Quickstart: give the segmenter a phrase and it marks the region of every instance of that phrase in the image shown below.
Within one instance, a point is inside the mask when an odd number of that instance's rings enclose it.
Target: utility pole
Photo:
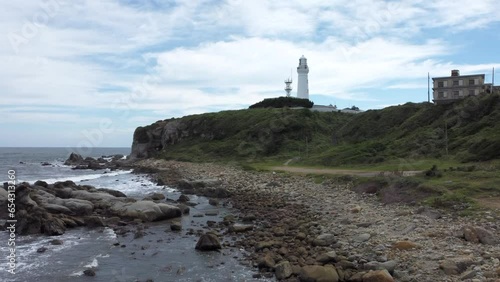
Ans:
[[[430,104],[430,75],[428,71],[428,101]]]

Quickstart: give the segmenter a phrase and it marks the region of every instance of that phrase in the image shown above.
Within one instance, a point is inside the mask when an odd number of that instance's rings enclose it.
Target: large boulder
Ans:
[[[48,212],[53,213],[61,213],[75,215],[88,215],[92,213],[94,206],[92,202],[86,200],[69,198],[70,199],[62,199],[51,194],[43,190],[37,190],[36,193],[32,193],[31,197],[40,207],[45,208]],[[80,192],[86,192],[85,190]]]
[[[129,218],[140,219],[147,222],[156,221],[178,217],[182,216],[182,213],[179,207],[163,203],[157,203],[150,201],[139,201],[131,203],[118,202],[111,206],[109,210],[115,214],[115,215]]]
[[[76,165],[80,164],[84,162],[84,160],[82,156],[76,153],[71,153],[68,159],[66,160],[64,164],[67,165]]]
[[[460,256],[458,257],[451,258],[441,261],[440,260],[439,266],[440,270],[441,268],[445,274],[450,275],[457,275],[463,272],[470,266],[474,263],[473,258],[472,256]]]
[[[221,245],[219,240],[217,236],[215,234],[211,233],[206,233],[201,236],[198,241],[196,245],[195,249],[202,251],[210,251],[217,250],[221,249]]]
[[[5,189],[1,188],[0,189],[0,207],[7,207],[8,193]],[[7,208],[2,208],[0,211],[0,218],[6,218],[8,214],[7,212]]]
[[[48,203],[43,206],[49,213],[53,213],[58,214],[56,213],[68,214],[72,214],[72,211],[68,208],[67,207],[55,204],[48,204]]]
[[[104,202],[112,202],[118,200],[115,196],[108,194],[110,193],[98,192],[91,192],[83,190],[74,190],[76,191],[72,191],[71,196],[73,198],[90,201],[91,202],[99,201]]]
[[[299,275],[300,281],[305,282],[338,282],[339,278],[338,274],[334,266],[330,265],[323,266],[315,265],[306,265],[301,268]]]
[[[464,237],[466,240],[474,243],[480,243],[490,245],[494,245],[498,243],[499,241],[497,237],[492,232],[481,227],[475,226],[464,226],[462,229]]]
[[[363,275],[363,282],[395,282],[394,278],[390,275],[388,271],[384,269],[385,270],[372,270],[367,273]]]
[[[17,223],[16,226],[16,233],[23,235],[38,234],[42,233],[42,221],[44,216],[44,212],[39,208],[33,208],[29,213],[23,209],[18,209],[16,212]]]
[[[66,230],[64,221],[60,219],[55,217],[49,216],[42,224],[42,232],[50,236],[56,236],[64,234],[65,230]]]
[[[275,261],[269,252],[267,254],[260,258],[259,257],[258,263],[258,267],[259,269],[263,268],[270,269],[274,269],[275,265]]]
[[[105,188],[100,188],[96,191],[104,192],[109,194],[115,197],[127,197],[123,192],[116,190]]]
[[[279,280],[283,280],[289,278],[293,273],[293,269],[291,264],[287,261],[283,261],[281,262],[275,266],[275,274],[277,279]]]

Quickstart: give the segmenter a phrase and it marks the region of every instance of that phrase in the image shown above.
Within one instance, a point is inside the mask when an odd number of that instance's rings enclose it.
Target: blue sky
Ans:
[[[298,59],[304,54],[308,60],[310,97],[317,104],[335,104],[342,108],[355,105],[364,110],[427,100],[427,71],[433,76],[448,76],[451,69],[459,69],[462,74],[485,73],[487,82],[491,82],[491,67],[500,68],[500,2],[493,0],[457,0],[452,3],[446,0],[422,1],[312,0],[263,1],[259,0],[145,1],[21,0],[3,2],[0,14],[0,53],[2,64],[0,71],[0,126],[2,130],[1,146],[47,146],[82,147],[131,146],[133,129],[162,119],[212,111],[244,108],[265,98],[285,95],[283,82],[293,68],[294,90],[295,95]]]

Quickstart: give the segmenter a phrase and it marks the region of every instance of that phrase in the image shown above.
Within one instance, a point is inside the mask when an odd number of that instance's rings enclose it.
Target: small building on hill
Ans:
[[[432,78],[433,82],[433,101],[437,104],[444,104],[451,103],[469,96],[475,96],[491,90],[491,84],[485,82],[485,74],[460,75],[459,70],[451,70],[451,76],[445,77],[438,77]]]

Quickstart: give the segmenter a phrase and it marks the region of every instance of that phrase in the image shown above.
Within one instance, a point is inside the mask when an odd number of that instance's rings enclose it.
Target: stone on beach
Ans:
[[[199,239],[196,245],[195,249],[202,251],[212,251],[221,249],[222,247],[219,240],[217,236],[212,233],[204,233]]]
[[[363,282],[393,282],[395,281],[393,277],[391,276],[387,270],[372,270],[367,273],[363,275]]]
[[[339,277],[337,272],[334,266],[330,265],[323,266],[315,265],[308,265],[302,267],[299,275],[300,281],[307,282],[335,282],[339,281]]]
[[[276,265],[275,266],[275,270],[276,278],[279,280],[281,280],[289,278],[293,273],[293,269],[291,264],[287,261],[282,261]]]

